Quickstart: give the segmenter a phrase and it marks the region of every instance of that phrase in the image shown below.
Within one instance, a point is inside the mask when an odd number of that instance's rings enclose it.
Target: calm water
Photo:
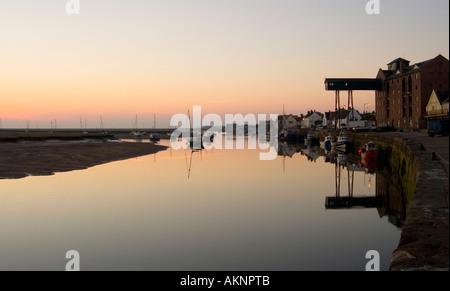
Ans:
[[[168,150],[154,155],[106,164],[85,170],[62,173],[47,177],[30,177],[18,180],[0,180],[0,270],[64,270],[67,261],[64,256],[68,250],[77,250],[81,257],[81,270],[274,270],[364,270],[367,262],[365,255],[368,250],[378,250],[381,257],[381,268],[387,271],[392,252],[397,247],[401,230],[390,221],[382,208],[360,208],[329,210],[325,208],[325,198],[336,194],[336,166],[325,162],[325,158],[310,154],[310,158],[297,152],[291,157],[279,156],[275,161],[259,161],[259,150],[218,150],[198,152]],[[357,170],[353,178],[354,196],[375,196],[380,178]],[[341,169],[341,196],[347,196],[349,180],[347,170]]]

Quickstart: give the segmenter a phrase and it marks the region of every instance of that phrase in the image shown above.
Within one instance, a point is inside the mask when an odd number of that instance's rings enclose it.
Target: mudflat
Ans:
[[[23,178],[29,176],[35,176],[52,175],[57,172],[64,172],[83,169],[113,161],[122,160],[156,153],[166,149],[168,147],[147,143],[112,142],[96,141],[60,141],[50,140],[47,141],[0,142],[0,179],[14,179]]]

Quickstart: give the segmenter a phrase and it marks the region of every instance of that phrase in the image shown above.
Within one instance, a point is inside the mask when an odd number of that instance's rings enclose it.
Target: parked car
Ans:
[[[428,122],[428,132],[429,136],[434,137],[435,135],[439,135],[448,136],[449,134],[449,119],[430,119]]]
[[[359,126],[357,127],[353,127],[351,130],[356,133],[359,132],[368,132],[372,129],[371,128],[370,126]]]

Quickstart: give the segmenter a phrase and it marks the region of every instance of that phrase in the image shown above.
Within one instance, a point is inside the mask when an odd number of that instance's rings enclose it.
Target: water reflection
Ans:
[[[193,158],[194,154],[199,154],[202,161],[203,155],[202,156],[203,150],[196,150],[190,149],[188,150],[183,150],[185,151],[185,155],[187,174],[187,178],[190,179],[192,167],[193,162]],[[189,155],[189,159],[188,157]]]
[[[325,199],[325,208],[334,210],[343,209],[347,210],[360,207],[367,208],[376,208],[380,218],[387,216],[389,222],[397,227],[401,228],[406,218],[406,211],[403,191],[399,184],[392,179],[392,175],[387,172],[385,165],[387,158],[382,158],[377,161],[371,160],[361,160],[358,154],[353,152],[329,151],[321,147],[283,142],[279,148],[279,156],[292,158],[297,153],[307,158],[308,161],[315,163],[319,157],[323,157],[325,162],[334,165],[334,179],[335,191],[334,196],[327,196]],[[376,189],[374,193],[354,193],[355,172],[364,174],[364,183],[369,190],[373,188]],[[282,168],[285,169],[285,161]],[[346,185],[342,185],[343,179]]]
[[[399,229],[391,225],[396,219],[394,206],[401,201],[394,194],[395,187],[381,175],[352,168],[358,166],[358,159],[351,155],[327,154],[316,147],[294,144],[281,144],[278,159],[271,161],[259,161],[259,150],[166,150],[154,155],[105,164],[85,170],[57,174],[51,177],[31,177],[20,180],[0,180],[2,192],[0,207],[0,232],[2,236],[0,270],[63,270],[66,263],[64,255],[68,250],[75,249],[80,252],[82,270],[244,270],[278,271],[303,270],[364,270],[366,262],[365,253],[372,248],[380,251],[382,271],[388,269],[392,252],[397,246],[400,235]],[[341,172],[340,197],[348,197],[349,187],[353,197],[365,196],[371,197],[380,191],[385,193],[381,208],[347,208],[343,210],[325,210],[324,199],[336,193],[336,165]],[[162,140],[160,144],[169,145],[167,140]]]

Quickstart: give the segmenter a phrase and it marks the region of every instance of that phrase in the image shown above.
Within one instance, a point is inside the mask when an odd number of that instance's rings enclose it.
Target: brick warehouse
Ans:
[[[418,130],[427,128],[427,122],[425,118],[426,112],[426,107],[433,90],[445,91],[449,91],[449,60],[439,54],[437,57],[411,66],[409,61],[401,58],[395,60],[388,64],[388,70],[380,69],[377,75],[377,79],[382,79],[382,90],[376,92],[376,117],[378,125],[394,126],[395,128],[407,130]]]

